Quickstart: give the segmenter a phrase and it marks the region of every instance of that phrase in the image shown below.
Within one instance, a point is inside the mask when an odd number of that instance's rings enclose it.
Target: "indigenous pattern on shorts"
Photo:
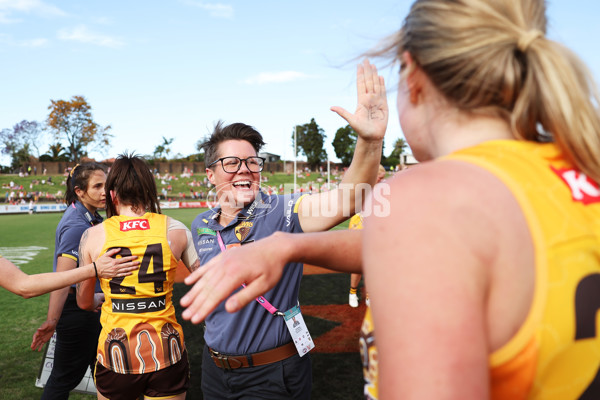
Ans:
[[[103,223],[106,239],[101,254],[112,248],[121,248],[120,256],[137,255],[141,263],[139,269],[129,276],[109,279],[101,279],[101,286],[106,299],[102,307],[102,330],[99,341],[97,359],[105,367],[117,373],[141,374],[160,370],[180,361],[185,348],[182,328],[177,322],[174,307],[172,303],[172,293],[177,263],[169,247],[167,236],[167,216],[158,214],[147,213],[141,217],[114,216]]]
[[[370,307],[367,308],[360,333],[359,345],[363,369],[363,376],[365,381],[364,390],[364,396],[365,400],[374,400],[378,399],[378,364],[377,349],[375,341],[374,326]]]

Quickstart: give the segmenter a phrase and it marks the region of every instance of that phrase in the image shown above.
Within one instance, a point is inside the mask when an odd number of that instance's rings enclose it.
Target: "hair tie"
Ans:
[[[97,263],[93,262],[94,269],[95,271],[96,279],[99,279],[98,273],[97,269],[96,264]]]
[[[532,29],[523,33],[520,37],[517,42],[517,47],[521,52],[525,53],[533,41],[534,41],[538,38],[544,36],[543,32],[537,29]]]
[[[76,164],[72,169],[70,173],[70,174],[71,179],[73,175],[75,170],[79,165],[80,164]]]

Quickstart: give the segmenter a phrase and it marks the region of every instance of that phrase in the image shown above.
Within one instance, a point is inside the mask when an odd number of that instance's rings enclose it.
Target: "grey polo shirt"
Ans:
[[[220,253],[221,249],[215,232],[219,231],[225,245],[229,247],[251,242],[268,236],[277,231],[292,232],[302,232],[296,209],[302,194],[270,195],[259,192],[256,201],[242,210],[228,226],[224,227],[218,223],[219,208],[199,214],[192,223],[192,232],[195,247],[202,265]],[[273,316],[255,300],[234,314],[226,312],[223,301],[206,319],[206,330],[204,336],[207,345],[213,349],[222,353],[236,355],[260,352],[286,344],[292,340],[282,316]],[[299,289],[303,271],[303,263],[290,263],[285,266],[282,277],[278,284],[263,296],[280,311],[285,311],[298,304]]]

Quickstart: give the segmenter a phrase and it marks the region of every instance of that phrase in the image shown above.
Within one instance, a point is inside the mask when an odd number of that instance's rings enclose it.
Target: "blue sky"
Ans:
[[[325,130],[328,155],[336,161],[331,143],[338,128],[345,126],[345,121],[328,109],[335,104],[353,111],[355,107],[355,57],[376,44],[379,39],[397,30],[411,3],[404,0],[318,0],[289,1],[253,0],[119,0],[0,0],[0,58],[3,62],[0,77],[0,129],[9,128],[23,119],[41,121],[46,119],[51,99],[69,99],[75,95],[84,95],[91,105],[94,118],[100,125],[112,125],[113,145],[103,153],[91,152],[98,159],[113,157],[126,150],[149,155],[164,137],[173,138],[172,154],[188,155],[196,152],[196,142],[209,133],[217,120],[248,123],[259,129],[267,143],[264,150],[291,159],[293,155],[291,136],[293,125],[308,123],[312,117]],[[596,39],[600,34],[596,19],[600,13],[600,3],[591,0],[569,1],[549,2],[549,37],[570,46],[587,64],[597,80],[600,75],[600,56]],[[385,145],[385,155],[389,154],[396,139],[402,136],[397,117],[395,91],[388,89],[391,114]],[[396,82],[396,71],[387,70],[382,73],[389,84]],[[10,160],[5,156],[0,162],[6,166]]]

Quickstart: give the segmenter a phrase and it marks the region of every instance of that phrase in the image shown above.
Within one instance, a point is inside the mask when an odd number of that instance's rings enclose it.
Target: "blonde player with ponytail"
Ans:
[[[278,234],[230,253],[187,278],[189,284],[198,281],[183,300],[185,318],[199,320],[222,296],[242,281],[248,286],[228,299],[225,308],[232,313],[274,284],[282,264],[294,260],[345,270],[362,266],[371,302],[363,323],[361,344],[366,399],[600,399],[600,340],[596,315],[600,305],[600,105],[591,76],[573,52],[546,37],[545,1],[536,0],[416,0],[398,33],[370,56],[389,56],[401,65],[397,107],[403,134],[420,164],[389,179],[388,212],[367,216],[364,231],[295,235]]]

